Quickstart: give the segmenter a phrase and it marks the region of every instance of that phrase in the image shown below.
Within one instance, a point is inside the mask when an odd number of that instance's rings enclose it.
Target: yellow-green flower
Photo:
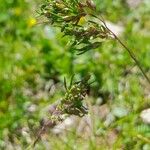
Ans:
[[[32,27],[36,25],[37,24],[37,20],[34,18],[29,18],[27,22],[28,27]]]
[[[81,17],[78,23],[80,25],[82,25],[86,23],[86,21],[85,17]]]

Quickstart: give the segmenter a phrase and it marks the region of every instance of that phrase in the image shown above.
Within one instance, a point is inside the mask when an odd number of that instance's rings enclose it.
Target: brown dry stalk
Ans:
[[[119,38],[111,29],[110,31],[110,27],[109,29],[105,22],[102,16],[100,17],[102,18],[98,18],[104,25],[105,27],[114,37],[125,49],[129,54],[132,59],[133,59],[135,63],[141,71],[146,80],[147,80],[149,84],[150,86],[150,80],[146,73],[142,67],[140,63],[136,57],[133,51],[126,46]]]

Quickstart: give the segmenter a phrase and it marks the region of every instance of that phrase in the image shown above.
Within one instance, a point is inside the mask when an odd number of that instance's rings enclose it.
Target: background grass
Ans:
[[[0,64],[0,149],[19,149],[19,147],[23,149],[30,145],[35,137],[39,125],[39,121],[45,114],[45,107],[62,97],[64,93],[63,84],[63,77],[65,76],[69,79],[74,72],[77,79],[84,76],[88,73],[91,73],[92,77],[95,81],[91,88],[89,97],[88,99],[92,105],[106,105],[110,110],[110,114],[113,120],[107,127],[104,120],[99,118],[95,118],[93,134],[90,138],[77,137],[76,128],[64,135],[58,137],[48,132],[45,142],[38,142],[37,149],[46,149],[49,145],[53,149],[123,149],[128,150],[132,149],[139,150],[141,149],[146,150],[150,149],[150,126],[143,123],[139,116],[142,110],[150,107],[150,102],[148,84],[143,77],[138,69],[134,64],[128,54],[120,45],[113,41],[108,41],[102,44],[100,48],[94,51],[92,50],[81,56],[77,56],[69,47],[68,42],[69,38],[63,38],[59,30],[55,29],[48,25],[42,24],[35,25],[37,20],[37,14],[36,11],[43,1],[11,0],[4,1],[0,0]],[[148,0],[145,0],[135,9],[130,8],[125,1],[119,0],[114,1],[108,0],[96,0],[97,8],[104,16],[108,20],[112,22],[121,24],[124,28],[124,32],[121,37],[129,47],[133,49],[137,57],[149,76],[150,61],[150,5]],[[109,133],[117,130],[116,139],[113,144],[109,144],[108,139]]]

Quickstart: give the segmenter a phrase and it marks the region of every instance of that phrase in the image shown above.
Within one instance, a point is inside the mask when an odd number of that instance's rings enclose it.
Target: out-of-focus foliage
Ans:
[[[102,149],[108,149],[113,146],[108,145],[107,134],[112,130],[117,129],[118,133],[117,140],[113,145],[114,149],[120,148],[129,149],[149,149],[150,145],[145,139],[140,137],[150,138],[150,127],[142,122],[139,115],[142,110],[149,107],[150,103],[148,86],[140,72],[133,63],[129,56],[120,45],[113,41],[104,42],[98,49],[87,52],[83,55],[77,56],[75,52],[71,50],[68,43],[69,39],[66,37],[62,38],[59,29],[55,29],[46,24],[35,24],[38,22],[45,22],[38,15],[37,11],[39,7],[43,2],[42,0],[20,0],[0,0],[0,89],[0,149],[11,149],[12,145],[15,149],[19,145],[24,148],[31,144],[36,134],[39,125],[39,121],[45,114],[45,107],[58,99],[64,95],[63,84],[63,77],[69,77],[74,73],[76,78],[84,77],[89,73],[92,75],[94,82],[91,87],[89,98],[92,104],[97,104],[101,98],[101,104],[108,104],[110,111],[110,116],[115,119],[106,127],[105,122],[97,118],[95,124],[94,135],[88,142],[83,138],[78,139],[75,134],[69,133],[63,137],[64,141],[59,139],[55,136],[48,141],[56,149],[73,149],[75,144],[77,149],[83,149],[87,146],[91,149],[100,149],[100,144]],[[121,38],[125,40],[128,46],[133,49],[136,55],[149,76],[150,61],[150,5],[148,0],[144,0],[136,9],[129,8],[126,2],[121,0],[117,0],[113,1],[109,0],[97,0],[96,3],[97,8],[103,15],[106,20],[121,24],[124,28],[124,33]],[[46,144],[39,142],[38,147],[43,148]],[[100,142],[95,139],[98,137],[106,140]]]

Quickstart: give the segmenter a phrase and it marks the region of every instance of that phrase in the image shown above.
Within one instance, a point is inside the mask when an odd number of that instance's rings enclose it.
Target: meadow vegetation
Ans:
[[[42,0],[10,0],[4,1],[0,0],[0,72],[0,149],[25,149],[33,143],[36,138],[39,128],[43,123],[45,118],[49,119],[50,115],[47,111],[50,105],[64,97],[64,102],[67,97],[65,87],[68,87],[70,80],[74,74],[73,84],[77,85],[90,74],[90,85],[85,84],[87,96],[83,95],[86,108],[82,107],[82,104],[76,105],[79,109],[71,111],[67,109],[63,109],[64,112],[81,116],[70,120],[79,125],[66,128],[58,134],[51,130],[51,128],[47,128],[46,132],[35,145],[35,149],[75,149],[80,150],[84,149],[103,150],[103,149],[146,150],[150,150],[150,126],[141,119],[140,115],[142,111],[150,107],[150,86],[145,78],[126,50],[114,40],[110,39],[100,42],[94,41],[94,47],[88,47],[88,51],[80,47],[72,48],[72,44],[78,44],[69,36],[64,37],[58,26],[54,27],[45,17],[39,15],[40,6],[46,3]],[[150,3],[148,0],[143,0],[138,6],[129,6],[127,1],[118,0],[114,1],[108,0],[95,0],[97,10],[105,19],[123,30],[118,36],[134,53],[149,78],[150,76]],[[78,129],[82,122],[88,122],[84,124],[85,130]],[[85,21],[84,15],[79,23],[83,25]],[[77,42],[81,42],[78,36],[76,38]],[[66,31],[71,32],[68,27]],[[66,84],[64,87],[64,76]],[[79,56],[82,52],[86,52]],[[88,107],[88,115],[86,109]]]

